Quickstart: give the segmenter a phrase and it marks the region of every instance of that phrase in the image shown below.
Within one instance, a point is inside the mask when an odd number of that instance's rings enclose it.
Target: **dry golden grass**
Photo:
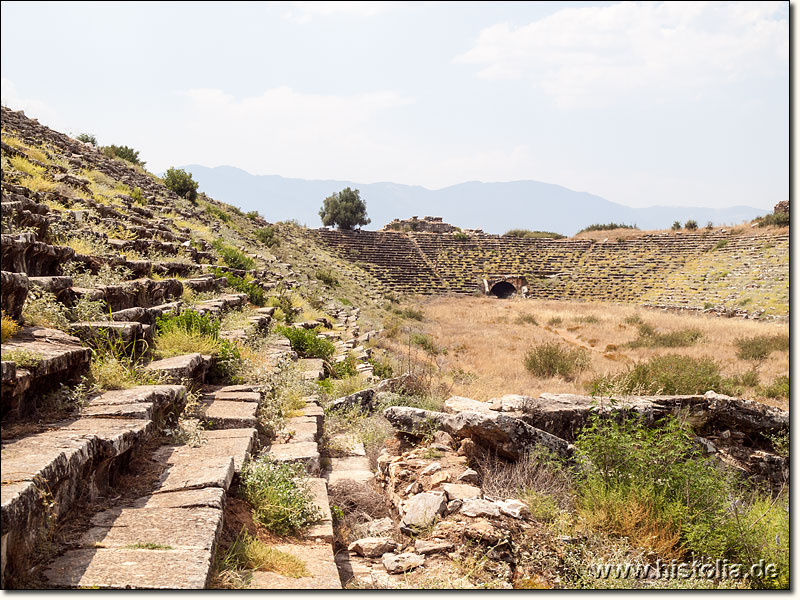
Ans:
[[[670,313],[628,305],[594,302],[543,301],[519,298],[504,300],[486,297],[435,297],[420,300],[414,305],[425,313],[425,321],[406,321],[394,339],[385,339],[379,342],[399,359],[408,355],[408,328],[431,335],[438,346],[447,348],[447,355],[437,357],[443,379],[453,394],[484,400],[511,393],[535,396],[544,392],[585,394],[585,382],[599,375],[623,371],[630,364],[668,353],[677,353],[696,357],[711,356],[720,364],[724,376],[746,373],[754,364],[737,358],[734,340],[739,337],[761,335],[788,335],[789,327],[787,322],[764,322],[722,318],[692,313]],[[571,382],[558,378],[537,379],[524,369],[524,356],[532,345],[553,340],[590,350],[591,366]],[[693,346],[674,348],[628,348],[624,346],[638,337],[638,326],[624,321],[636,315],[661,333],[693,327],[703,332],[703,338]],[[762,386],[771,383],[775,377],[789,374],[788,352],[774,352],[757,367]],[[789,402],[754,396],[750,398],[786,408]],[[531,315],[537,324],[520,322],[520,316]],[[559,325],[548,325],[551,319],[561,320]]]

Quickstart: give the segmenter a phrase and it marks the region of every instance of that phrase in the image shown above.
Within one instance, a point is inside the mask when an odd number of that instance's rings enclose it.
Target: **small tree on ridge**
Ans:
[[[367,217],[366,204],[364,200],[360,198],[360,192],[347,187],[340,192],[335,193],[325,199],[322,207],[319,212],[323,226],[331,226],[336,225],[339,229],[352,230],[355,226],[368,225],[372,221]]]

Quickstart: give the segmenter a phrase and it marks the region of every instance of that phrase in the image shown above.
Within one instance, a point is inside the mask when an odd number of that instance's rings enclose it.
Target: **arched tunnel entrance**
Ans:
[[[518,292],[514,285],[506,281],[500,281],[492,286],[488,294],[495,296],[499,298],[508,298]]]

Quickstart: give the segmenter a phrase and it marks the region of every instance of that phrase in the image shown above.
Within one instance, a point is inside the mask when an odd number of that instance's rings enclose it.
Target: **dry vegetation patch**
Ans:
[[[435,297],[419,300],[413,307],[424,312],[425,321],[407,320],[393,330],[393,337],[380,340],[378,344],[392,353],[399,364],[425,363],[450,393],[484,400],[510,393],[536,396],[544,392],[586,394],[588,383],[604,375],[619,375],[635,365],[668,354],[678,354],[699,360],[712,356],[728,385],[726,391],[784,408],[788,407],[788,396],[782,396],[788,371],[788,322],[718,318],[710,315],[671,313],[618,304],[520,299],[501,300],[485,297]],[[574,378],[537,376],[525,368],[525,357],[534,348],[546,344],[558,344],[563,348],[586,352],[588,367],[573,372]],[[740,351],[741,341],[755,338],[775,340],[766,356],[748,361]],[[439,350],[435,356],[413,342],[424,337]]]

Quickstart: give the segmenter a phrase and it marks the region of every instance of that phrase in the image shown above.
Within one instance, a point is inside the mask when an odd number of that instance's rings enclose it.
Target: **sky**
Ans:
[[[768,208],[789,197],[789,4],[785,2],[532,2],[408,3],[404,2],[144,3],[2,2],[1,32],[2,103],[67,134],[93,133],[101,144],[127,145],[137,149],[153,173],[174,165],[236,166],[254,174],[314,179],[338,179],[369,183],[389,181],[435,189],[467,181],[538,180],[592,193],[634,207],[665,205],[722,207],[740,205]]]

